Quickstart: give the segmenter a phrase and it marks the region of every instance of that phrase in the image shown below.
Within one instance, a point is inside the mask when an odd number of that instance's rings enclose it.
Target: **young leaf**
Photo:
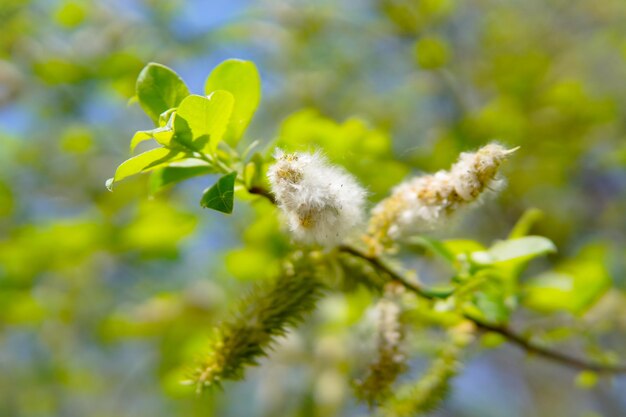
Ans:
[[[406,240],[409,245],[416,245],[428,250],[434,254],[439,256],[450,264],[454,263],[456,258],[454,254],[448,250],[442,242],[425,236],[415,236]]]
[[[138,145],[142,142],[147,140],[154,139],[161,145],[168,146],[173,136],[173,129],[169,126],[163,126],[155,129],[143,131],[137,131],[134,135],[131,141],[130,147],[130,151],[133,152]]]
[[[162,113],[170,109],[179,105],[183,99],[189,95],[189,91],[183,80],[172,70],[163,65],[155,63],[149,63],[139,74],[136,85],[136,94],[139,102],[142,108],[151,119],[158,125],[159,118]]]
[[[520,238],[497,242],[486,251],[474,252],[471,259],[478,264],[487,265],[502,263],[509,261],[524,262],[545,254],[556,252],[556,247],[549,239],[538,236],[529,236]]]
[[[138,131],[134,134],[131,140],[130,147],[130,152],[132,153],[139,144],[145,141],[149,140],[153,138],[153,133],[155,129],[154,130],[150,130]]]
[[[174,134],[173,128],[172,128],[174,116],[172,109],[161,114],[159,121],[159,127],[149,130],[137,131],[131,140],[130,149],[131,154],[139,144],[147,140],[154,139],[158,143],[166,147],[169,147]]]
[[[225,132],[233,110],[234,100],[233,95],[226,91],[216,91],[207,97],[196,95],[191,95],[185,98],[179,105],[175,119],[174,124],[176,135],[176,140],[196,150],[201,151],[209,149],[214,151]]]
[[[452,253],[455,259],[460,255],[468,255],[471,253],[479,251],[484,251],[486,248],[480,243],[476,241],[467,239],[449,239],[441,242],[446,250],[451,253]]]
[[[471,301],[464,306],[465,311],[486,321],[492,323],[504,323],[509,320],[510,311],[505,302],[505,295],[500,288],[496,285],[489,283],[474,294]]]
[[[547,272],[529,280],[524,287],[523,303],[528,307],[541,312],[569,311],[574,314],[581,314],[594,304],[611,286],[611,278],[606,268],[603,264],[604,257],[599,256],[595,259],[587,258],[570,260],[558,266],[555,271]]]
[[[187,159],[153,171],[150,177],[149,186],[149,191],[152,196],[168,186],[193,177],[208,174],[215,173],[215,168],[202,161],[191,159]]]
[[[520,238],[526,236],[533,225],[537,222],[542,219],[544,213],[540,210],[535,208],[530,209],[526,210],[517,222],[511,231],[508,237],[510,239]]]
[[[114,177],[107,180],[106,185],[109,190],[112,192],[113,184],[133,175],[155,169],[176,160],[181,159],[184,155],[182,153],[164,148],[156,148],[140,154],[129,159],[120,164],[115,172]]]
[[[225,90],[231,93],[235,97],[235,102],[232,116],[225,137],[225,141],[232,146],[236,144],[243,134],[249,123],[259,103],[261,95],[261,81],[256,67],[253,62],[235,59],[231,59],[223,62],[216,67],[211,73],[205,83],[205,94],[208,95],[217,90]]]
[[[233,207],[234,189],[234,185],[237,174],[237,172],[232,172],[223,176],[211,187],[204,192],[200,203],[203,208],[210,208],[228,214],[232,213]]]

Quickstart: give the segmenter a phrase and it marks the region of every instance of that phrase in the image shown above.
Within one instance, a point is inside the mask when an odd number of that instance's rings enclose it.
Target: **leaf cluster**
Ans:
[[[260,101],[260,80],[257,69],[252,62],[234,59],[223,61],[212,71],[206,81],[204,95],[191,94],[181,77],[168,67],[151,62],[139,74],[136,86],[136,99],[144,111],[154,122],[156,128],[136,132],[131,141],[130,147],[131,153],[144,141],[153,140],[159,146],[136,155],[120,164],[112,178],[107,181],[107,186],[111,191],[116,183],[139,173],[153,172],[149,187],[153,194],[173,184],[198,175],[221,173],[225,175],[206,191],[201,201],[202,206],[226,213],[232,212],[234,189],[237,172],[233,170],[239,155],[231,149],[240,141]]]

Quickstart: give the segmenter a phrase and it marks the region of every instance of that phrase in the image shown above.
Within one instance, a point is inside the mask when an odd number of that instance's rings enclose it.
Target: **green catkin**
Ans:
[[[235,380],[243,378],[245,367],[257,365],[260,358],[266,355],[277,338],[286,334],[288,329],[301,323],[306,314],[313,310],[323,288],[315,274],[315,267],[301,260],[283,269],[282,275],[273,281],[257,285],[241,300],[229,319],[225,320],[215,331],[207,353],[192,373],[191,379],[196,385],[199,392],[205,387],[219,385],[222,380]]]
[[[440,352],[420,379],[414,382],[408,383],[398,388],[395,395],[381,407],[381,415],[385,417],[406,417],[422,415],[438,407],[446,397],[449,391],[451,380],[457,375],[461,368],[461,357],[463,350],[472,340],[473,327],[468,321],[450,329],[451,340]]]

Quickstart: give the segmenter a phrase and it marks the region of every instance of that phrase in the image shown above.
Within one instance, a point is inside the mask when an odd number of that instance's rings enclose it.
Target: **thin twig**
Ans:
[[[588,361],[567,355],[535,344],[525,337],[518,334],[506,326],[490,324],[469,315],[465,314],[463,316],[474,323],[479,329],[496,333],[501,335],[509,342],[521,348],[527,352],[541,356],[575,369],[594,371],[598,373],[613,374],[621,374],[626,373],[626,366],[604,364]],[[366,261],[379,270],[389,275],[391,279],[397,282],[410,291],[423,298],[430,299],[437,298],[423,288],[418,284],[408,280],[404,277],[383,263],[379,258],[370,256],[353,247],[346,245],[342,245],[338,249],[343,252],[360,258]]]
[[[504,337],[508,342],[517,346],[529,353],[535,354],[554,361],[574,369],[587,370],[607,374],[626,374],[626,366],[620,365],[613,365],[591,362],[564,354],[535,344],[527,338],[515,332],[506,326],[490,324],[467,314],[462,315],[475,324],[479,329],[496,333]],[[372,257],[349,245],[342,245],[338,247],[339,251],[353,255],[366,261],[380,271],[385,273],[408,290],[423,298],[430,299],[435,299],[439,297],[426,289],[422,288],[419,284],[411,281],[395,271],[377,257]],[[264,197],[274,204],[276,204],[274,197],[268,190],[260,187],[253,187],[248,190],[250,193],[259,195]]]
[[[257,186],[253,186],[248,189],[248,193],[261,196],[269,200],[272,204],[276,204],[276,201],[273,195],[267,190],[261,187]]]
[[[211,159],[208,155],[202,152],[195,150],[187,145],[186,148],[190,150],[194,151],[195,156],[211,165],[215,166],[219,169],[224,173],[229,173],[231,170],[224,166],[217,158],[215,160]],[[276,201],[274,197],[271,192],[266,189],[262,187],[256,186],[251,187],[246,190],[251,194],[259,195],[269,200],[272,204],[276,205]]]
[[[511,343],[516,345],[526,351],[555,361],[572,368],[583,370],[593,371],[598,373],[613,374],[621,374],[626,373],[626,366],[612,365],[591,362],[574,357],[536,345],[524,337],[514,332],[510,329],[506,327],[486,323],[478,319],[465,315],[465,317],[474,322],[476,326],[483,330],[493,332],[499,334],[507,339]]]

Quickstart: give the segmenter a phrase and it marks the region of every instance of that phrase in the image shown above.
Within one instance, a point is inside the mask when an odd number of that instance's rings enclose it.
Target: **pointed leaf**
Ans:
[[[235,180],[238,172],[233,172],[223,176],[211,187],[205,191],[200,203],[203,208],[210,208],[228,214],[232,213],[233,208],[234,188]]]
[[[181,102],[178,108],[174,122],[174,126],[176,134],[176,140],[185,145],[199,151],[216,149],[225,132],[233,109],[234,101],[233,95],[226,91],[216,91],[207,97],[196,95],[190,95]]]
[[[465,311],[476,317],[479,317],[491,323],[504,323],[509,319],[510,311],[505,302],[505,297],[502,291],[502,289],[495,285],[490,284],[481,288],[480,291],[476,291],[469,303],[464,306]]]
[[[556,252],[556,247],[549,239],[539,236],[529,236],[520,238],[497,242],[485,251],[474,252],[471,259],[478,264],[485,265],[497,264],[515,260],[516,263],[525,262],[534,258],[548,253],[552,253]]]
[[[130,147],[130,148],[131,154],[139,144],[145,141],[149,140],[153,138],[153,130],[145,130],[143,131],[137,131],[133,136],[131,140]]]
[[[169,126],[166,126],[144,131],[137,131],[134,135],[131,141],[130,147],[130,151],[133,152],[138,145],[143,142],[151,139],[155,139],[157,143],[165,146],[169,145],[173,136],[173,129]]]
[[[429,237],[423,236],[415,236],[407,239],[407,244],[411,245],[415,245],[428,250],[434,254],[439,256],[446,261],[451,264],[455,262],[455,258],[454,254],[449,251],[441,241]]]
[[[526,210],[517,222],[514,227],[511,231],[508,237],[510,239],[520,238],[526,236],[534,224],[543,218],[543,213],[541,210],[534,208]]]
[[[175,162],[165,167],[153,171],[150,177],[149,188],[150,194],[154,195],[163,189],[169,186],[193,177],[208,174],[215,173],[215,168],[207,164],[206,162],[193,159],[189,159],[178,162]]]
[[[239,140],[243,134],[253,116],[261,98],[261,81],[256,67],[253,62],[235,59],[231,59],[223,62],[216,67],[211,73],[205,83],[205,94],[209,95],[212,92],[218,90],[225,90],[229,92],[234,96],[235,102],[231,119],[224,139],[229,145],[234,146]]]
[[[568,311],[574,314],[580,314],[584,312],[590,307],[610,288],[612,280],[607,269],[604,264],[606,254],[593,248],[585,251],[575,259],[569,260],[557,266],[554,271],[549,271],[531,279],[524,285],[524,304],[528,307],[543,312]]]
[[[155,63],[149,63],[141,72],[138,77],[136,85],[136,94],[139,102],[142,108],[151,119],[157,124],[162,113],[174,107],[177,107],[185,97],[189,95],[189,91],[183,80],[174,71],[163,65]]]
[[[446,250],[452,253],[456,259],[459,255],[468,255],[473,252],[485,250],[485,247],[480,243],[476,241],[467,239],[450,239],[442,241],[442,243]]]
[[[107,189],[112,190],[113,184],[133,175],[155,169],[178,159],[182,158],[184,154],[164,148],[156,148],[135,156],[125,161],[121,164],[118,167],[113,178],[106,181]]]

